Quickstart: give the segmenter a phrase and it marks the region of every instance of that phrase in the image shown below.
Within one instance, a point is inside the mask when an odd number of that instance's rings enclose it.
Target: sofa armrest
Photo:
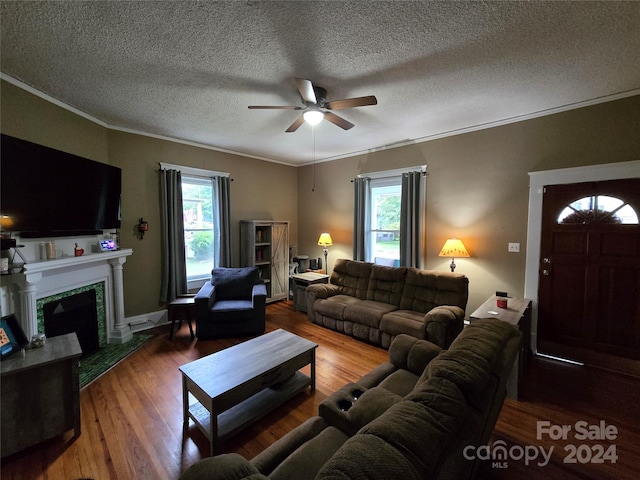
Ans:
[[[341,430],[349,436],[355,435],[358,430],[383,414],[394,404],[402,400],[402,397],[388,390],[378,387],[367,389],[355,383],[348,383],[321,402],[319,406],[319,414],[329,424]]]
[[[260,472],[265,475],[269,475],[300,447],[320,434],[328,425],[322,417],[315,416],[308,419],[300,425],[287,433],[258,454],[251,460],[251,464]]]
[[[438,306],[429,311],[424,317],[426,338],[430,341],[446,349],[462,330],[464,326],[464,310],[456,306]]]
[[[259,307],[266,304],[267,290],[265,284],[261,283],[253,286],[252,293],[252,300],[254,308]]]
[[[190,466],[180,475],[179,480],[207,480],[212,478],[216,478],[228,480],[239,480],[243,479],[250,480],[267,479],[267,477],[261,474],[255,466],[239,454],[229,453],[203,459]]]
[[[314,302],[318,299],[326,299],[339,293],[339,286],[332,284],[311,284],[306,289],[306,296],[307,316],[311,322],[315,323],[315,311],[313,307]]]
[[[313,297],[314,300],[319,298],[325,299],[331,296],[339,294],[339,286],[329,283],[323,284],[317,283],[319,284],[313,284],[308,286],[306,290],[307,294],[307,298]]]
[[[194,299],[195,303],[195,315],[196,319],[208,319],[210,310],[214,303],[216,298],[215,287],[211,282],[207,281],[201,288],[196,295]]]

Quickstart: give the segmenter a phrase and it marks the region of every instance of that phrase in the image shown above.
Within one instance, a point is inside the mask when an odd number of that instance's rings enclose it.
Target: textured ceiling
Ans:
[[[1,70],[5,79],[15,79],[114,128],[164,136],[294,165],[340,157],[533,116],[595,101],[640,93],[640,2],[447,2],[200,1],[67,1],[1,2]],[[347,132],[325,121],[314,129],[306,124],[293,134],[284,132],[300,113],[292,110],[248,110],[247,105],[302,105],[293,78],[305,78],[327,89],[330,100],[375,94],[379,104],[335,112],[356,125]]]

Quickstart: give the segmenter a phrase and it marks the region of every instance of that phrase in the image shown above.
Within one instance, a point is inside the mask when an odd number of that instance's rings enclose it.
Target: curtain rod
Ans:
[[[366,173],[356,175],[356,178],[383,178],[388,177],[399,176],[405,173],[416,171],[421,171],[426,176],[427,164],[410,167],[405,167],[397,169]]]
[[[179,165],[159,162],[160,168],[162,170],[167,170],[171,169],[180,171],[182,173],[189,175],[208,177],[216,176],[221,177],[230,177],[230,173],[226,172],[222,172]]]

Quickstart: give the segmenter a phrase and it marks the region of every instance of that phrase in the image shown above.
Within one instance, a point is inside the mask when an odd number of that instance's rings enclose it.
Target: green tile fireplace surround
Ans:
[[[123,269],[128,256],[133,253],[131,249],[88,254],[77,257],[66,257],[45,261],[27,261],[22,272],[6,277],[2,287],[11,290],[3,297],[12,299],[12,304],[3,306],[7,311],[16,313],[28,338],[37,333],[44,333],[43,307],[47,303],[88,291],[95,291],[98,328],[98,339],[100,348],[110,343],[123,344],[132,339],[133,335],[124,314]]]

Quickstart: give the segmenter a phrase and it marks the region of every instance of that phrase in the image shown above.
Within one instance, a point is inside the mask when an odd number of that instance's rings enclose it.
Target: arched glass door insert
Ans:
[[[634,208],[626,202],[618,198],[604,195],[583,197],[566,206],[561,212],[557,220],[557,224],[575,224],[598,223],[631,224],[638,224],[638,215]]]

